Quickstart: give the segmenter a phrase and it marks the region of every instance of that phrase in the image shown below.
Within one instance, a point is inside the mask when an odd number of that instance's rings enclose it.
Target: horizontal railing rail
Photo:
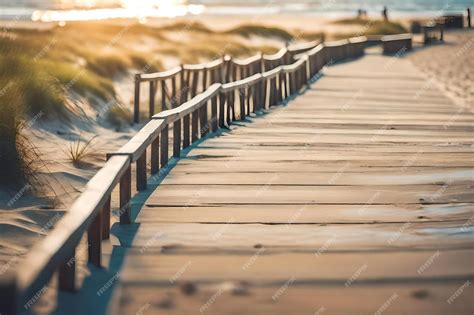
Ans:
[[[177,93],[175,88],[171,93],[183,102],[151,116],[151,120],[128,142],[116,152],[107,154],[107,162],[87,184],[83,192],[49,234],[32,249],[18,267],[14,276],[2,278],[0,282],[0,293],[4,296],[14,297],[0,303],[0,314],[17,314],[21,305],[30,300],[47,285],[54,274],[58,274],[58,290],[74,291],[76,287],[76,250],[86,232],[87,239],[88,262],[98,267],[102,267],[102,240],[108,239],[110,235],[112,204],[112,191],[118,187],[119,195],[117,214],[120,224],[130,224],[132,220],[131,214],[132,182],[132,167],[135,163],[136,175],[136,191],[146,190],[148,176],[154,176],[170,165],[169,161],[170,157],[180,157],[181,151],[208,134],[229,126],[236,119],[244,119],[253,113],[257,113],[287,101],[298,94],[319,72],[323,67],[338,60],[360,56],[363,52],[364,37],[327,44],[320,44],[299,54],[297,59],[288,64],[283,63],[266,71],[262,67],[259,72],[238,80],[226,83],[222,76],[222,67],[229,64],[230,58],[223,58],[204,65],[204,72],[197,67],[183,66],[156,74],[143,74],[136,77],[141,81],[151,83],[151,90],[158,84],[156,80],[182,80],[186,86],[191,86],[193,97],[188,100]],[[203,90],[199,93],[194,81],[190,80],[190,75],[199,71],[206,78],[201,81]],[[277,52],[281,60],[288,55],[288,50]],[[150,158],[150,169],[147,168],[147,158]],[[173,136],[170,144],[170,132]],[[172,149],[171,156],[169,151],[170,145]]]

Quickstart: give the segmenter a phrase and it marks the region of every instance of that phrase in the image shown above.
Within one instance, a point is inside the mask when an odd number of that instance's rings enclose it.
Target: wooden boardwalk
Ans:
[[[473,314],[473,235],[473,144],[474,116],[448,99],[407,60],[375,54],[369,54],[359,60],[335,65],[326,70],[324,76],[289,104],[232,126],[232,131],[203,141],[182,158],[145,202],[134,225],[122,226],[114,230],[122,245],[115,250],[127,256],[120,272],[118,298],[112,313],[126,314]]]

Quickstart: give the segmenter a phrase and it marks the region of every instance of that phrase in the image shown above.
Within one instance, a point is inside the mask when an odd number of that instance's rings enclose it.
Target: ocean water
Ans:
[[[270,14],[283,14],[287,13],[294,14],[315,15],[334,16],[334,17],[354,15],[358,9],[362,9],[367,10],[369,14],[379,14],[386,5],[392,16],[410,16],[430,15],[448,13],[461,13],[468,7],[474,8],[474,0],[302,0],[292,1],[278,0],[262,1],[256,0],[238,1],[239,5],[235,5],[236,1],[224,0],[201,0],[195,2],[206,6],[208,13],[225,14],[255,14],[256,10]],[[247,4],[246,7],[239,4]]]
[[[378,16],[383,8],[387,6],[390,16],[438,16],[445,13],[461,13],[468,7],[474,8],[474,0],[298,0],[294,1],[280,0],[246,0],[242,1],[222,0],[0,0],[0,19],[38,20],[47,21],[105,19],[109,18],[132,17],[142,18],[151,17],[173,17],[191,14],[232,15],[261,14],[295,14],[334,17],[353,16],[360,9],[368,10],[369,15]]]

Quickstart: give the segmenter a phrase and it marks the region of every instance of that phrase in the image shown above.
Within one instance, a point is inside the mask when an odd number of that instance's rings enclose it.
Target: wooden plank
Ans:
[[[274,185],[271,181],[263,185],[171,185],[159,187],[149,199],[149,204],[162,205],[182,205],[196,198],[195,205],[226,204],[359,204],[365,204],[376,195],[378,203],[404,203],[413,204],[456,203],[474,202],[474,194],[471,190],[472,182],[447,185],[387,185],[383,186],[375,185],[357,186],[318,186]]]
[[[320,172],[332,172],[336,173],[343,168],[344,173],[358,171],[370,172],[383,171],[402,172],[406,170],[415,170],[432,172],[436,169],[444,168],[449,169],[453,169],[460,168],[464,169],[473,167],[472,161],[462,161],[454,163],[448,160],[431,163],[418,159],[416,153],[414,153],[401,160],[384,161],[384,160],[377,161],[366,160],[352,161],[348,164],[347,160],[318,161],[314,163],[308,156],[308,160],[295,161],[290,164],[286,161],[256,161],[239,161],[235,160],[225,164],[224,169],[216,168],[216,162],[212,160],[199,160],[197,164],[195,160],[189,159],[179,161],[177,165],[173,169],[174,173],[204,172],[209,173],[230,173],[237,172],[268,173],[279,172],[284,173],[288,172],[293,173]]]
[[[304,283],[311,284],[320,284],[329,283],[344,286],[359,269],[360,271],[353,283],[374,283],[381,282],[388,283],[399,282],[402,278],[404,282],[443,281],[470,279],[473,272],[471,263],[474,249],[456,250],[439,250],[435,249],[411,251],[375,252],[342,252],[338,253],[316,249],[303,253],[280,253],[265,249],[254,248],[245,253],[235,254],[231,252],[226,255],[218,254],[202,254],[198,253],[185,255],[177,253],[160,253],[149,248],[144,254],[139,248],[131,250],[125,263],[125,272],[121,274],[124,282],[152,284],[157,283],[167,283],[175,275],[179,268],[191,262],[190,266],[181,276],[180,281],[191,281],[198,284],[202,283],[230,281],[243,281],[260,285],[281,284],[293,277]],[[429,258],[434,257],[429,267],[423,268]]]
[[[277,315],[298,314],[335,315],[346,314],[361,315],[372,314],[382,310],[384,315],[415,314],[430,314],[434,315],[457,314],[469,314],[472,310],[471,296],[473,287],[469,285],[454,303],[449,304],[445,301],[463,285],[464,281],[451,282],[447,283],[437,282],[414,284],[353,285],[346,287],[342,285],[310,285],[298,284],[298,279],[289,278],[283,283],[270,286],[257,286],[241,282],[223,282],[213,285],[194,285],[178,281],[174,284],[164,285],[157,285],[152,289],[148,286],[137,284],[129,284],[124,286],[122,294],[121,305],[119,311],[121,315],[133,314],[139,310],[144,310],[151,314],[165,312],[170,315],[187,314],[193,314],[202,309],[205,314],[215,315],[226,314],[244,315],[249,314],[270,314]],[[196,288],[194,293],[186,293],[186,287]]]
[[[335,224],[358,223],[398,223],[436,221],[464,221],[468,223],[474,209],[474,204],[438,204],[434,205],[398,204],[385,204],[345,205],[337,204],[315,205],[232,205],[202,206],[196,205],[191,202],[180,207],[172,206],[152,206],[145,203],[136,220],[137,223],[209,223],[223,223],[227,222],[242,223],[285,224]]]
[[[470,169],[463,169],[435,171],[431,173],[425,172],[413,172],[407,171],[397,174],[390,172],[354,173],[346,173],[344,168],[341,168],[339,173],[296,172],[280,173],[276,172],[268,173],[253,173],[245,172],[232,174],[224,173],[216,173],[214,174],[194,172],[186,175],[172,173],[164,179],[161,185],[264,185],[268,184],[275,185],[284,185],[288,186],[295,185],[305,186],[344,185],[351,186],[358,185],[362,186],[373,185],[412,185],[435,184],[441,187],[446,184],[450,185],[459,182],[468,181],[474,179],[474,170]]]
[[[238,217],[230,221],[217,224],[183,223],[146,223],[137,230],[130,226],[118,226],[120,232],[119,237],[122,246],[140,248],[145,247],[149,249],[169,249],[171,253],[193,253],[207,250],[210,252],[227,254],[244,250],[253,250],[257,247],[262,246],[285,252],[300,251],[316,253],[320,249],[325,252],[329,250],[334,251],[398,251],[429,250],[457,248],[472,248],[472,233],[474,228],[470,226],[460,229],[467,220],[444,222],[382,223],[371,223],[369,218],[367,224],[237,224]],[[301,206],[295,207],[295,211],[300,210]]]

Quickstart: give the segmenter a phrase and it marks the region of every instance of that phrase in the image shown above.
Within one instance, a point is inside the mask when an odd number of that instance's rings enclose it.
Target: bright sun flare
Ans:
[[[203,6],[197,5],[187,5],[186,1],[182,0],[120,0],[121,8],[100,8],[100,4],[107,2],[111,3],[115,1],[81,0],[76,0],[75,3],[78,7],[87,8],[86,10],[46,11],[39,10],[34,12],[31,20],[48,22],[55,21],[61,22],[83,20],[97,20],[115,18],[138,18],[140,22],[145,23],[148,17],[166,17],[171,18],[188,14],[200,14],[204,10]]]

